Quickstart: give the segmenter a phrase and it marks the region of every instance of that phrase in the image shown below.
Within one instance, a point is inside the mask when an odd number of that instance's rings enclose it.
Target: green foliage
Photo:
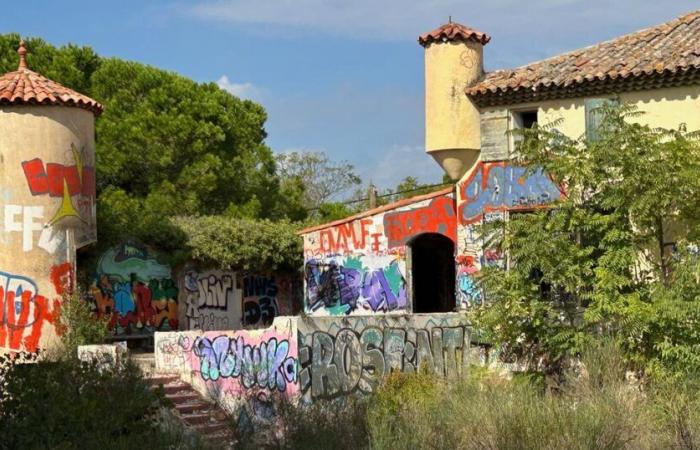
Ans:
[[[58,329],[59,329],[64,354],[70,358],[77,358],[77,350],[80,345],[100,344],[104,343],[105,338],[109,335],[108,321],[108,317],[96,318],[91,306],[78,291],[64,296],[61,304]]]
[[[621,339],[630,361],[657,373],[667,370],[699,369],[697,325],[699,266],[684,249],[698,237],[697,220],[700,214],[700,148],[695,133],[689,133],[682,127],[678,130],[653,129],[637,122],[639,115],[632,107],[601,107],[602,121],[595,141],[567,138],[556,130],[557,123],[521,131],[525,138],[518,147],[517,162],[533,170],[541,168],[566,190],[566,195],[553,209],[513,215],[508,222],[484,224],[481,228],[489,246],[495,246],[508,255],[509,269],[487,268],[480,279],[489,307],[473,311],[471,315],[486,336],[503,349],[504,356],[549,371],[560,372],[570,358],[580,352],[593,335],[614,335]]]
[[[172,222],[186,237],[186,243],[193,257],[212,267],[231,268],[246,270],[259,270],[263,268],[270,270],[284,269],[297,270],[303,265],[301,239],[296,233],[296,226],[287,221],[252,220],[218,216],[208,216],[204,217],[179,217]]]
[[[174,448],[180,438],[161,431],[156,420],[161,398],[149,386],[135,366],[128,364],[114,369],[100,368],[95,364],[82,363],[74,359],[51,362],[46,360],[30,364],[14,364],[4,356],[0,370],[0,378],[4,384],[0,397],[0,448],[13,449],[61,449],[84,448],[89,449]]]
[[[347,204],[336,202],[330,203],[324,203],[319,206],[318,213],[318,223],[324,223],[345,218],[351,216],[354,212]]]

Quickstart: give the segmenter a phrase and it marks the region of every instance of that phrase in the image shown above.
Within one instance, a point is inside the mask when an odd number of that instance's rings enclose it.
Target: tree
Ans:
[[[594,140],[567,138],[556,131],[557,123],[522,131],[524,139],[518,148],[516,163],[527,166],[529,171],[543,169],[566,193],[553,208],[512,216],[508,222],[484,224],[481,235],[490,236],[486,245],[499,247],[508,254],[509,269],[486,268],[480,278],[489,307],[473,311],[471,315],[488,337],[501,346],[506,356],[555,372],[594,335],[611,334],[622,338],[631,361],[660,372],[673,365],[669,348],[681,353],[700,348],[700,339],[694,331],[700,318],[699,272],[693,256],[683,249],[698,239],[700,210],[700,148],[695,133],[687,133],[683,126],[678,130],[651,129],[634,121],[640,114],[629,106],[617,107],[607,105],[600,109],[602,121]],[[665,330],[660,329],[658,322],[665,323]]]
[[[283,185],[291,180],[300,180],[304,187],[303,204],[308,210],[317,210],[323,203],[327,203],[354,186],[360,185],[361,181],[360,177],[355,173],[353,164],[344,161],[338,163],[332,162],[324,152],[291,152],[277,154],[277,165]]]

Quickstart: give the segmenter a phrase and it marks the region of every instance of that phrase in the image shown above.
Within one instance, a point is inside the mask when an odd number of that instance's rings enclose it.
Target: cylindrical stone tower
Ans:
[[[102,106],[94,100],[60,85],[28,69],[26,61],[26,50],[23,40],[18,47],[19,65],[17,70],[0,76],[0,220],[0,352],[33,351],[51,346],[56,337],[56,322],[62,296],[74,283],[76,249],[96,240],[94,119],[102,110]]]
[[[480,125],[480,112],[464,92],[467,87],[483,76],[483,46],[489,42],[490,36],[452,21],[419,37],[418,41],[425,49],[425,116],[426,150],[438,163],[453,180],[458,180],[476,162],[481,148]]]

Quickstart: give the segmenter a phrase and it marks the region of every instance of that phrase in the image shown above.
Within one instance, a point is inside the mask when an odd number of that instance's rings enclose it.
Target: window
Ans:
[[[538,115],[537,110],[531,110],[527,111],[518,111],[513,113],[514,123],[514,128],[520,128],[531,129],[538,121]]]
[[[608,105],[617,105],[618,103],[617,99],[601,98],[584,99],[585,113],[585,120],[586,138],[590,141],[596,141],[599,136],[598,129],[600,126],[602,119],[601,107]]]

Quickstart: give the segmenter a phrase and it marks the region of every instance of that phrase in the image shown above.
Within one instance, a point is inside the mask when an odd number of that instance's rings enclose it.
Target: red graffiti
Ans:
[[[388,239],[389,248],[405,245],[410,239],[422,233],[441,233],[456,243],[456,214],[454,200],[449,197],[443,196],[433,199],[426,207],[391,213],[387,213],[384,217],[384,231]]]
[[[67,262],[62,264],[53,266],[50,272],[50,278],[58,295],[71,294],[73,291],[73,272],[71,263]]]
[[[372,223],[372,219],[361,219],[363,220],[349,222],[320,231],[320,251],[327,254],[345,253],[354,250],[359,250],[364,248],[367,242],[367,238],[370,236],[369,227]]]
[[[5,287],[0,285],[0,311],[3,315],[0,325],[0,346],[14,350],[24,350],[30,352],[37,351],[42,332],[42,328],[45,323],[56,324],[60,306],[60,299],[54,299],[51,309],[47,298],[27,290],[22,292],[20,300],[16,300],[16,293],[12,291],[5,292]]]
[[[66,166],[62,164],[53,163],[49,163],[44,166],[42,159],[36,158],[32,160],[23,162],[22,165],[29,188],[32,195],[43,195],[48,194],[52,197],[62,197],[64,189],[64,182],[67,187],[70,196],[82,195],[91,198],[95,196],[95,176],[93,167],[87,166],[82,168],[82,174],[77,165]]]

